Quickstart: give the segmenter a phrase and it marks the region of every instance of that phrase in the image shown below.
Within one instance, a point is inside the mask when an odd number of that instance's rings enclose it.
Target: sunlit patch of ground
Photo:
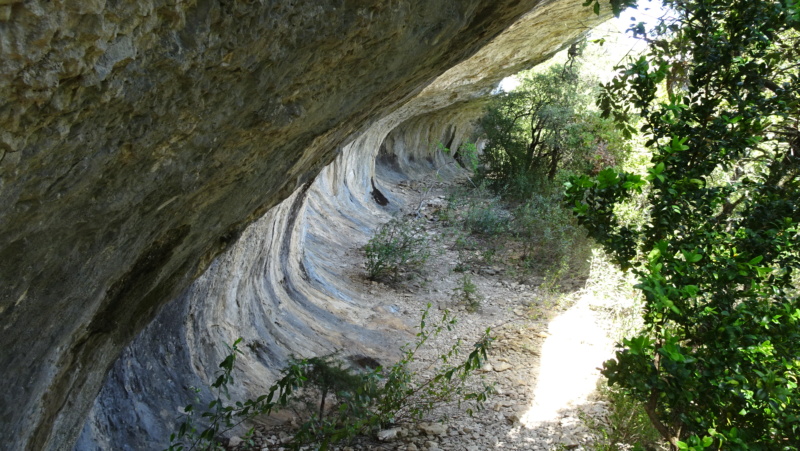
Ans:
[[[533,392],[533,402],[529,410],[521,417],[521,422],[525,427],[533,428],[542,423],[557,420],[562,410],[573,408],[587,402],[590,395],[595,391],[600,374],[598,369],[604,361],[613,356],[613,344],[606,331],[599,323],[598,314],[591,308],[594,300],[593,295],[587,294],[580,297],[574,305],[551,321],[548,330],[550,336],[546,338],[541,350],[541,362],[536,377],[537,383]]]

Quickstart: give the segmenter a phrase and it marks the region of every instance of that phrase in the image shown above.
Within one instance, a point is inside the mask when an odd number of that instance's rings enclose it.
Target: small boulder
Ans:
[[[401,428],[392,428],[390,429],[382,430],[377,433],[377,439],[380,441],[391,441],[395,440],[400,432]]]
[[[447,431],[447,426],[440,423],[423,423],[419,425],[419,429],[429,436],[442,436],[446,435]]]

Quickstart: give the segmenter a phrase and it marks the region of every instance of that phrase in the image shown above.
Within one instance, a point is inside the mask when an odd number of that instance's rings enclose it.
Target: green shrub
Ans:
[[[424,231],[419,223],[412,220],[393,219],[380,227],[376,233],[363,248],[366,256],[366,267],[369,278],[373,280],[385,280],[395,281],[399,280],[401,275],[411,276],[422,269],[430,254],[427,238]]]
[[[456,156],[456,159],[467,169],[473,172],[477,171],[479,162],[479,156],[477,146],[474,142],[467,141],[462,143]]]
[[[464,251],[473,251],[479,247],[479,243],[475,238],[468,235],[457,235],[455,239],[453,244],[453,248],[459,251],[459,255]]]
[[[523,259],[529,267],[544,271],[548,269],[561,271],[562,275],[571,274],[583,274],[588,268],[588,261],[593,244],[583,227],[578,224],[570,209],[564,206],[562,194],[533,194],[527,202],[516,209],[512,226],[517,238],[522,242],[524,254]]]
[[[464,305],[468,312],[477,312],[481,306],[482,297],[478,292],[476,286],[469,275],[465,273],[460,280],[458,285],[453,292],[453,299]]]
[[[230,353],[220,365],[221,371],[212,389],[216,397],[201,414],[192,403],[184,408],[185,416],[177,432],[171,435],[169,451],[188,449],[217,449],[222,434],[242,423],[287,407],[305,405],[305,420],[287,446],[296,450],[310,445],[324,451],[331,445],[393,424],[421,421],[438,407],[448,403],[466,403],[480,409],[493,391],[491,386],[484,385],[474,390],[466,386],[467,378],[486,361],[492,340],[488,328],[473,346],[471,352],[460,362],[462,344],[459,340],[443,353],[426,371],[432,371],[431,375],[423,378],[412,368],[417,353],[428,341],[446,330],[451,330],[456,321],[446,310],[441,319],[428,322],[430,303],[423,312],[416,341],[403,347],[401,360],[389,368],[378,367],[361,373],[349,369],[334,355],[304,359],[292,358],[277,382],[270,387],[268,393],[252,399],[230,403],[227,387],[234,382],[232,374],[242,338],[237,339],[230,348]],[[325,409],[327,395],[333,395],[335,406]],[[472,407],[465,409],[471,415]]]
[[[299,409],[298,413],[299,417],[316,415],[317,420],[326,417],[326,403],[330,394],[334,399],[334,405],[342,405],[343,400],[350,400],[343,412],[349,415],[358,415],[368,406],[364,403],[369,399],[374,398],[378,389],[374,380],[369,378],[366,374],[359,373],[347,366],[337,353],[304,359],[292,357],[287,368],[298,368],[305,378],[303,389],[299,391],[294,401]],[[363,390],[363,396],[351,396]]]
[[[436,210],[436,215],[437,219],[445,225],[449,225],[453,223],[457,220],[456,210],[448,203],[447,205]]]
[[[463,142],[453,156],[464,168],[472,172],[477,170],[479,162],[479,158],[477,146],[474,142],[468,141]],[[440,140],[436,145],[436,149],[447,155],[451,155],[451,149],[447,148]]]
[[[491,199],[486,202],[477,202],[470,205],[465,215],[464,222],[464,228],[471,233],[490,237],[502,234],[508,230],[507,225],[509,220],[509,216],[502,208],[497,199]]]

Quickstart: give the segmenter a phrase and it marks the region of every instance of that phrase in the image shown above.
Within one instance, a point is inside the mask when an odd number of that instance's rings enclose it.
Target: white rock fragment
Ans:
[[[402,428],[392,428],[390,429],[382,430],[377,433],[377,437],[379,441],[390,441],[395,440],[398,436]]]

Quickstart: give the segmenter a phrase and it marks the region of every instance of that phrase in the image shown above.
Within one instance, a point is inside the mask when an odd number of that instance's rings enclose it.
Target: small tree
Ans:
[[[619,147],[624,145],[609,122],[591,110],[592,80],[579,75],[580,66],[576,60],[580,47],[576,45],[570,49],[571,58],[567,64],[556,64],[542,72],[530,72],[523,76],[521,85],[512,92],[501,94],[493,99],[480,123],[487,140],[482,159],[484,166],[483,176],[495,191],[501,191],[513,197],[525,198],[540,185],[551,183],[560,169],[568,169],[588,173],[598,164],[614,164],[614,154],[620,151]]]

